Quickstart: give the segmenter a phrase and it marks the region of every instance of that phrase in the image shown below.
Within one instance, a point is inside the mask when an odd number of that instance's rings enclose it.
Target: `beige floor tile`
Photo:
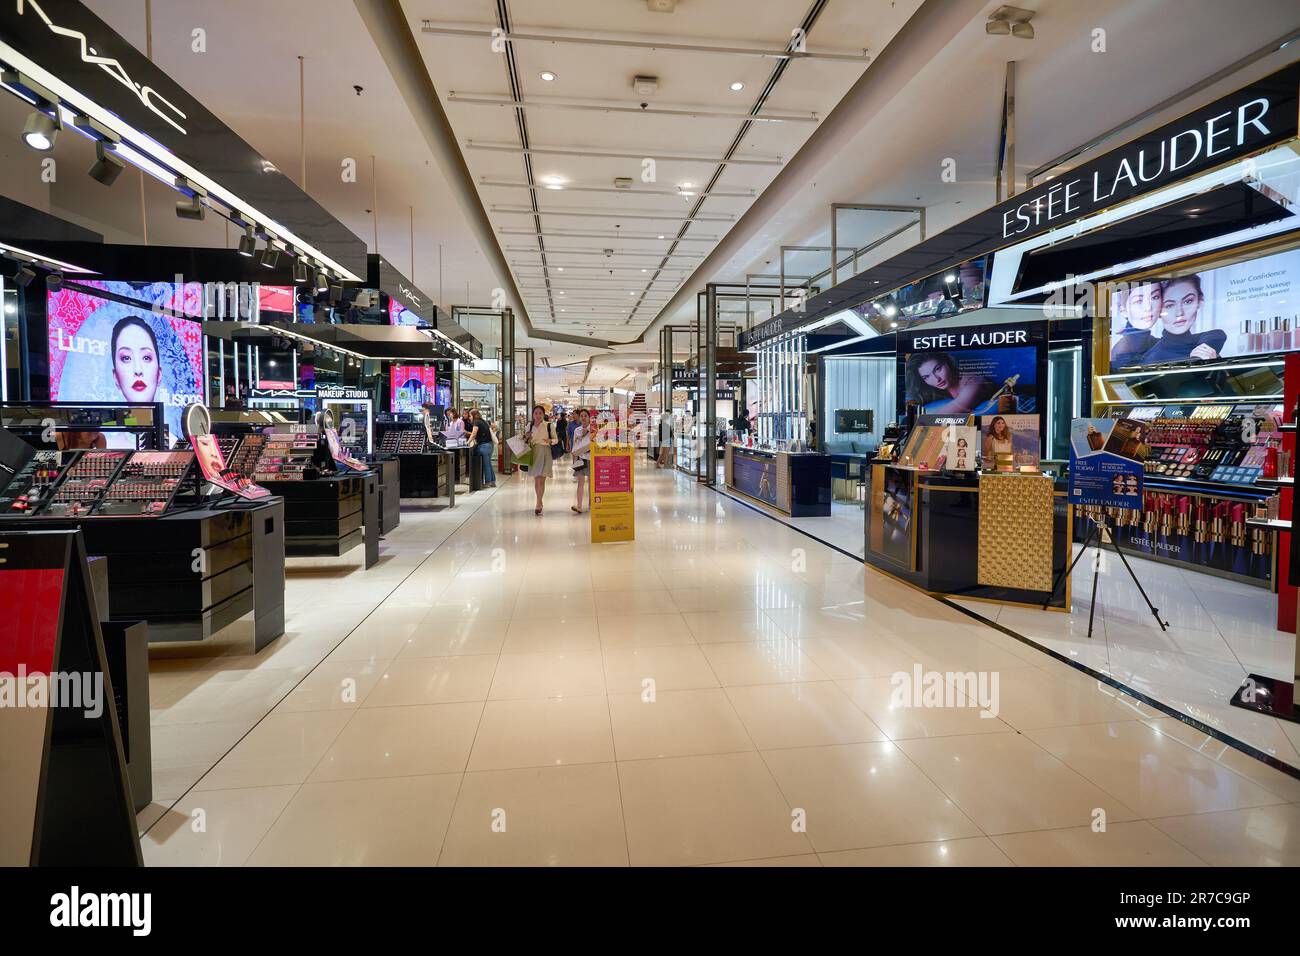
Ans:
[[[364,703],[364,707],[382,707],[486,700],[498,659],[496,655],[399,659],[388,664]]]
[[[626,866],[628,861],[616,765],[608,763],[466,773],[439,860],[440,866]]]
[[[659,692],[682,689],[713,687],[720,686],[712,668],[700,647],[693,643],[689,645],[617,648],[604,650],[604,659],[606,683],[609,694],[652,690]]]
[[[532,621],[545,622],[547,626],[564,626],[555,622],[579,619],[594,619],[597,612],[594,592],[588,590],[522,595],[516,604],[512,623],[521,619]]]
[[[624,567],[607,566],[603,561],[592,569],[590,577],[593,591],[661,590],[668,586],[665,579],[649,565]]]
[[[590,696],[527,700],[489,701],[485,707],[467,768],[472,771],[513,769],[530,767],[611,762],[614,758],[608,706],[604,696]]]
[[[1139,713],[1117,702],[1114,690],[1102,682],[1079,673],[1049,672],[1038,668],[1030,667],[1004,670],[998,673],[998,718],[1018,730],[1025,731],[1043,728],[1131,720],[1137,720]]]
[[[426,775],[463,771],[468,757],[483,704],[478,702],[392,707],[361,708],[325,754],[309,779],[313,782],[377,777]]]
[[[502,654],[525,654],[594,651],[600,651],[600,640],[596,616],[562,619],[542,619],[518,614],[510,622],[505,642],[501,650]]]
[[[999,835],[992,838],[1017,866],[1051,867],[1055,866],[1168,867],[1202,866],[1203,862],[1178,843],[1146,821],[1109,823],[1104,831],[1097,831],[1090,826]]]
[[[1279,798],[1214,761],[1139,721],[1118,723],[1056,728],[1028,732],[1029,737],[1145,818],[1234,809],[1284,802]]]
[[[754,750],[754,744],[723,689],[660,691],[651,702],[638,693],[610,694],[609,703],[617,760],[626,760],[746,751]]]
[[[896,684],[892,677],[878,677],[836,682],[858,708],[863,710],[888,739],[897,740],[1010,731],[1009,725],[994,717],[982,717],[985,708],[970,705],[965,695],[953,698],[954,706],[916,706],[914,697],[909,691],[912,685]]]
[[[298,791],[247,862],[256,866],[430,866],[435,865],[460,783],[461,774],[434,775],[308,783]]]
[[[803,747],[884,740],[884,735],[835,683],[822,681],[765,685],[733,686],[727,688],[727,694],[759,750],[790,747]]]
[[[888,640],[862,637],[804,637],[798,642],[805,654],[833,680],[847,680],[877,677],[889,677],[897,673],[911,674],[918,663],[925,665],[918,657]]]
[[[602,648],[606,650],[628,647],[648,647],[674,645],[695,645],[696,641],[683,616],[675,611],[667,613],[641,614],[622,616],[608,616],[597,618],[599,636]]]
[[[758,589],[720,583],[713,586],[699,586],[669,591],[673,603],[681,613],[729,612],[742,608],[761,608]]]
[[[786,640],[786,634],[761,610],[753,608],[738,608],[733,611],[717,611],[682,614],[683,618],[698,643],[730,643],[750,641],[767,641]]]
[[[644,614],[665,612],[676,609],[668,590],[636,589],[594,591],[596,614],[601,617],[610,616],[618,617],[633,614]]]
[[[828,677],[809,657],[803,654],[798,643],[790,641],[702,644],[702,650],[723,686],[783,683],[805,681],[824,681]]]
[[[823,865],[819,857],[815,854],[798,854],[792,856],[733,862],[710,864],[706,865],[710,867],[729,868],[753,867],[758,868],[781,867],[819,867]]]
[[[935,842],[887,846],[821,853],[820,858],[824,866],[851,867],[1008,867],[1014,865],[987,836],[961,839]]]
[[[360,706],[378,682],[387,662],[339,660],[326,660],[317,665],[287,697],[277,705],[276,712],[281,713],[321,710],[350,710]]]
[[[184,794],[192,786],[251,729],[252,723],[248,721],[223,721],[210,723],[176,724],[153,724],[150,729],[153,798],[155,802],[169,803]]]
[[[605,693],[602,654],[598,651],[584,652],[503,655],[499,660],[489,695],[491,700],[587,696]]]
[[[314,711],[301,713],[271,714],[262,720],[196,784],[195,790],[219,790],[303,783],[354,714],[350,711]]]
[[[1145,718],[1144,722],[1166,736],[1170,736],[1288,802],[1300,802],[1300,780],[1272,767],[1257,759],[1175,718],[1157,716]]]
[[[757,753],[741,753],[620,762],[618,766],[631,865],[699,864],[747,860],[809,853],[812,847],[805,835],[794,832],[792,811]]]
[[[244,863],[298,790],[296,785],[196,792],[183,798],[157,820],[140,841],[145,866],[240,866]]]
[[[436,609],[429,613],[401,647],[397,654],[397,659],[500,654],[510,622],[504,618],[448,618]]]
[[[790,804],[806,812],[807,835],[818,852],[893,844],[936,841],[981,835],[977,827],[895,745],[887,742],[764,751],[763,756]]]
[[[1022,735],[1007,733],[905,740],[896,745],[987,834],[1091,825],[1097,808],[1104,810],[1108,824],[1135,819],[1135,812]]]
[[[1293,805],[1271,806],[1153,819],[1151,823],[1211,866],[1300,866],[1300,807]]]

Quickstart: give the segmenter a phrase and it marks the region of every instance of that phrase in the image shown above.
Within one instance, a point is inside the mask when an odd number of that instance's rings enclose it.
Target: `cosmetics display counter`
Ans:
[[[379,505],[379,532],[382,537],[399,526],[401,514],[401,461],[396,455],[372,456],[369,463],[376,473],[378,481]]]
[[[1205,400],[1179,403],[1133,403],[1108,408],[1108,415],[1125,423],[1131,430],[1133,443],[1147,445],[1142,509],[1105,509],[1120,545],[1137,554],[1266,586],[1275,579],[1276,529],[1250,522],[1278,487],[1279,451],[1285,468],[1281,401],[1247,402]]]
[[[989,601],[1069,610],[1070,584],[1052,593],[1055,576],[1067,566],[1071,552],[1070,535],[1071,511],[1064,486],[1046,474],[935,471],[877,461],[869,465],[867,480],[865,563],[932,594]]]
[[[379,423],[378,453],[395,455],[400,463],[400,494],[402,498],[432,498],[447,497],[454,507],[456,465],[453,453],[430,439],[423,425],[398,423],[393,424]]]
[[[725,481],[728,489],[791,517],[831,516],[831,459],[828,455],[812,452],[792,452],[752,448],[735,444],[727,444],[725,454]]]

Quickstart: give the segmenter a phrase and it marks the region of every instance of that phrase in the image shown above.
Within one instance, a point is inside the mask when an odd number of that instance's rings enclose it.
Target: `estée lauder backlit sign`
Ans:
[[[1102,169],[1092,169],[1089,174],[1040,186],[1035,197],[1002,211],[1002,238],[1007,239],[1058,220],[1069,220],[1145,191],[1162,180],[1177,178],[1181,172],[1228,154],[1239,153],[1254,141],[1265,142],[1273,133],[1268,124],[1270,101],[1267,97],[1256,97],[1212,116],[1133,151],[1118,150],[1112,157],[1113,163]]]

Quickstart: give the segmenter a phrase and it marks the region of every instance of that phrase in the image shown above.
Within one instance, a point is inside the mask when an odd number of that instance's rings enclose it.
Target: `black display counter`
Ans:
[[[931,594],[994,602],[1069,610],[1070,582],[1052,594],[1053,581],[1071,560],[1071,510],[1064,486],[1045,475],[942,473],[876,462],[867,469],[864,560],[868,564]]]
[[[465,484],[470,492],[481,490],[482,480],[482,459],[473,448],[466,446],[447,450],[454,456],[455,468],[455,479],[458,484]]]
[[[391,456],[371,462],[378,478],[379,508],[379,533],[381,537],[395,529],[400,523],[401,511],[400,507],[401,491],[401,464],[397,456]]]
[[[284,498],[285,516],[285,556],[290,557],[318,556],[336,557],[343,556],[359,545],[367,544],[366,567],[372,566],[377,555],[379,500],[379,482],[375,472],[361,472],[301,481],[270,481],[262,483],[274,494]],[[367,503],[374,514],[367,523]]]
[[[259,650],[284,632],[284,562],[285,504],[279,497],[255,502],[224,502],[151,518],[129,517],[92,517],[80,519],[0,518],[0,530],[81,529],[88,555],[106,556],[112,621],[147,621],[150,643],[201,642],[252,611],[255,615],[255,650]]]
[[[729,443],[725,450],[725,482],[729,490],[791,517],[831,516],[832,491],[830,456],[812,452],[798,453],[755,449]]]
[[[400,471],[400,494],[402,498],[448,498],[451,508],[455,505],[454,456],[449,450],[407,454],[399,453]]]

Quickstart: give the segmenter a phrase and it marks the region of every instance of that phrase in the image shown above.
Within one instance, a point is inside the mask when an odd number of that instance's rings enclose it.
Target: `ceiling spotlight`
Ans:
[[[954,273],[950,273],[944,276],[944,281],[949,284],[955,283],[957,280],[957,275]]]
[[[278,263],[280,253],[279,250],[272,241],[268,238],[266,246],[259,259],[259,263],[265,268],[270,269],[274,269]]]
[[[293,266],[293,279],[296,284],[303,284],[307,282],[309,278],[307,264],[300,255],[295,260]]]
[[[26,288],[36,277],[36,272],[27,265],[23,265],[17,271],[14,277],[15,282],[19,287]]]
[[[112,186],[125,168],[125,163],[112,152],[111,146],[99,140],[96,144],[96,161],[89,170],[89,175],[98,182],[106,186]]]
[[[730,84],[729,89],[734,92],[738,92],[744,90],[744,83],[739,81],[735,81]]]
[[[890,323],[890,327],[892,328],[896,328],[899,326],[898,325],[897,321],[894,321]]]
[[[200,195],[196,194],[188,198],[176,201],[176,214],[178,218],[194,221],[204,221],[206,210]]]
[[[664,240],[666,238],[665,235],[659,235],[656,237],[660,240]]]
[[[558,268],[557,266],[557,271],[561,272],[565,271],[563,266],[559,266]]]
[[[240,255],[248,258],[252,258],[256,251],[257,240],[254,225],[250,223],[246,227],[245,234],[239,241],[237,250]]]
[[[318,294],[323,294],[329,290],[329,275],[322,269],[317,269],[314,276],[315,289]]]
[[[885,305],[882,310],[884,315],[891,318],[898,314],[898,307],[891,302]]]
[[[331,282],[328,287],[329,298],[330,304],[337,304],[341,299],[343,292],[343,287],[341,281],[337,282]]]
[[[1002,36],[1010,35],[1022,39],[1034,39],[1034,30],[1030,22],[1036,11],[1008,5],[1004,5],[995,10],[986,21],[985,28],[987,34]]]
[[[557,74],[551,71],[547,70],[540,73],[540,78],[546,82],[554,82],[557,78]]]
[[[63,287],[64,277],[61,272],[53,272],[46,276],[46,286],[47,292],[57,292]]]
[[[21,137],[28,147],[39,151],[49,151],[53,149],[61,123],[58,117],[58,107],[56,103],[53,116],[38,109],[30,114],[25,124]]]

